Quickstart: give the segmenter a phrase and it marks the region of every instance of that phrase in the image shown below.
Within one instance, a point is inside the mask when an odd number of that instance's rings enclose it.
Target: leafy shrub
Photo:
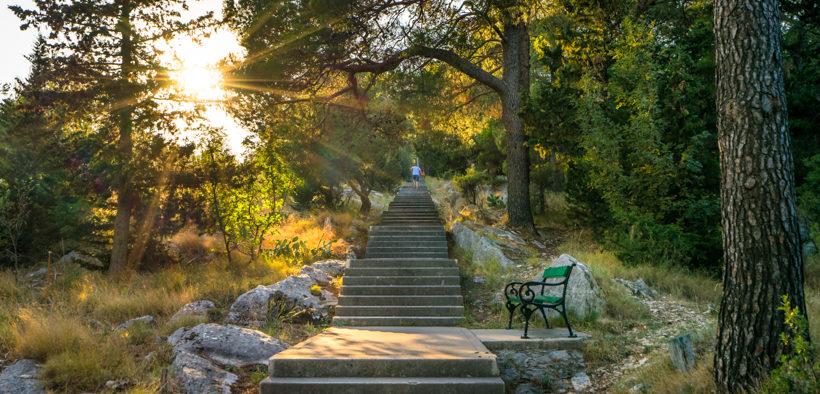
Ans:
[[[318,244],[315,248],[310,248],[304,240],[300,240],[298,236],[294,236],[293,238],[289,239],[273,240],[273,246],[265,250],[269,256],[275,256],[298,259],[302,260],[303,263],[313,260],[330,258],[332,256],[333,244],[337,241],[333,240],[320,240]]]
[[[474,167],[469,167],[464,175],[454,177],[453,180],[459,190],[469,202],[476,204],[476,199],[477,189],[480,185],[485,184],[489,181],[490,177],[485,171],[476,171]]]
[[[491,195],[487,197],[487,203],[489,207],[504,207],[505,203],[501,197],[495,195]]]
[[[763,392],[774,393],[781,393],[788,392],[801,393],[820,392],[820,363],[816,362],[814,345],[804,336],[808,333],[808,322],[805,316],[800,314],[799,310],[791,307],[787,295],[782,295],[782,306],[777,309],[784,312],[785,316],[786,332],[781,333],[781,340],[787,348],[792,348],[790,353],[782,355],[780,361],[781,365],[771,373],[770,378],[763,387]]]

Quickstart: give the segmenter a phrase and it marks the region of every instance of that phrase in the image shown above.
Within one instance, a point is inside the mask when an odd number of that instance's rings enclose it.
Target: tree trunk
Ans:
[[[507,203],[508,221],[510,226],[534,230],[529,193],[529,155],[526,135],[520,113],[522,106],[522,100],[527,98],[529,91],[529,37],[526,22],[519,21],[514,24],[504,24],[504,37],[502,41],[503,51],[503,70],[502,79],[507,87],[500,95],[502,110],[502,120],[506,133],[506,151],[508,186],[508,199]]]
[[[359,212],[364,215],[370,214],[371,206],[371,202],[369,199],[369,195],[371,190],[367,187],[366,183],[361,181],[355,181],[360,184],[358,188],[351,182],[351,188],[360,198],[361,202],[361,206]]]
[[[723,277],[724,291],[718,319],[719,329],[716,349],[714,379],[719,390],[728,392],[755,391],[786,350],[779,336],[784,330],[784,314],[778,311],[781,295],[787,295],[791,303],[805,315],[801,251],[795,203],[793,166],[788,129],[782,63],[779,10],[777,0],[716,0],[714,17],[717,63],[716,75],[717,79],[716,97],[721,170],[721,199],[724,269]]]
[[[118,275],[127,267],[128,255],[128,246],[133,195],[130,178],[130,172],[132,153],[133,104],[130,80],[133,64],[133,47],[130,24],[130,5],[128,1],[124,1],[121,7],[121,22],[120,27],[122,34],[121,49],[120,53],[122,62],[117,105],[122,107],[116,110],[118,119],[119,137],[119,173],[117,177],[117,205],[111,258],[109,268],[109,274]]]

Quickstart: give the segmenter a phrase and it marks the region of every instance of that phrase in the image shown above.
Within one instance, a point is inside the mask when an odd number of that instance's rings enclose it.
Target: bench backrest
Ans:
[[[552,267],[545,269],[545,270],[542,276],[544,280],[552,278],[563,278],[567,277],[571,270],[573,266],[569,265],[567,266]]]

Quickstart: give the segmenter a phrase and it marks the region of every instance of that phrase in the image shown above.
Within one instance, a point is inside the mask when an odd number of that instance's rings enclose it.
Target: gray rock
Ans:
[[[507,258],[504,254],[493,242],[460,223],[456,222],[453,226],[451,232],[456,245],[469,253],[473,264],[480,266],[491,264],[498,264],[503,267],[511,267],[515,265],[514,262]]]
[[[537,247],[540,249],[544,249],[547,247],[544,244],[536,240],[533,240],[532,243]]]
[[[526,244],[525,240],[519,236],[511,232],[500,229],[493,227],[485,227],[484,230],[500,238],[504,238],[517,244],[522,245]]]
[[[39,277],[44,276],[47,274],[47,268],[43,267],[26,275],[27,280],[28,279],[34,279]]]
[[[557,267],[570,265],[574,263],[576,264],[571,273],[567,289],[566,308],[570,314],[582,319],[588,316],[599,314],[605,302],[605,298],[603,292],[592,275],[588,267],[571,256],[563,254],[551,264],[550,267]],[[560,296],[560,286],[549,287],[546,292],[554,296]],[[558,316],[557,312],[550,310],[552,316]]]
[[[530,383],[523,383],[525,384],[518,385],[515,390],[515,394],[541,394],[544,392],[541,388],[534,385]]]
[[[119,325],[116,329],[129,329],[133,325],[139,323],[145,324],[153,327],[157,327],[157,323],[154,317],[149,315],[138,317],[138,318],[131,319]]]
[[[517,369],[513,367],[508,368],[502,368],[500,376],[505,382],[514,383],[518,382],[521,378],[519,373]]]
[[[812,256],[818,254],[818,248],[814,241],[810,240],[804,242],[802,246],[802,251],[804,256]]]
[[[338,297],[331,292],[327,290],[323,289],[320,296],[321,302],[320,306],[323,307],[334,306],[338,304]]]
[[[0,393],[38,394],[45,393],[40,383],[37,379],[40,373],[40,367],[32,360],[24,359],[16,362],[3,370],[0,374]]]
[[[209,361],[194,354],[184,351],[179,351],[170,367],[179,383],[181,390],[186,393],[193,394],[203,393],[206,394],[229,394],[231,391],[230,386],[235,383],[238,379],[237,375],[228,372],[220,368]]]
[[[211,301],[207,300],[199,300],[187,304],[174,314],[170,319],[171,322],[174,322],[184,318],[207,317],[207,314],[210,309],[215,308],[215,304]]]
[[[668,347],[672,363],[675,368],[681,371],[687,371],[694,367],[695,361],[695,357],[690,335],[686,334],[672,339],[668,343]]]
[[[473,277],[473,282],[477,284],[481,284],[486,283],[486,279],[482,277],[478,276],[474,276],[476,277]]]
[[[583,391],[589,389],[591,385],[591,381],[588,375],[584,372],[579,372],[571,378],[572,385],[574,390],[579,391]]]
[[[347,263],[343,260],[324,260],[315,263],[310,266],[315,269],[321,271],[330,276],[335,277],[339,277],[343,275],[347,267]]]
[[[203,324],[193,327],[183,327],[174,332],[168,339],[168,343],[174,346],[174,352],[183,351],[198,354],[204,354],[209,358],[224,365],[246,366],[251,365],[266,365],[270,357],[290,347],[286,344],[261,332],[230,325],[226,326],[215,324]]]
[[[333,278],[323,271],[316,268],[312,266],[305,266],[299,271],[298,275],[304,275],[308,276],[321,286],[325,286],[329,285]]]
[[[276,313],[307,311],[314,314],[317,319],[321,318],[322,313],[312,311],[319,307],[321,300],[310,292],[310,288],[317,283],[312,278],[306,275],[296,276],[292,275],[287,278],[270,286],[260,286],[243,294],[237,298],[230,308],[226,321],[233,324],[248,325],[254,325],[266,320],[270,310],[274,307]]]
[[[626,281],[628,280],[620,279],[616,278],[615,280],[619,283],[623,284],[626,287],[631,291],[633,295],[637,296],[641,296],[650,300],[654,299],[655,295],[645,282],[641,279],[634,282]]]
[[[102,267],[104,266],[100,260],[95,257],[82,254],[76,251],[72,251],[65,255],[60,258],[59,262],[63,264],[68,263],[75,262],[81,265],[87,266]]]
[[[551,351],[549,354],[550,361],[557,362],[566,362],[570,360],[570,355],[568,351],[564,350],[558,350],[554,351]]]

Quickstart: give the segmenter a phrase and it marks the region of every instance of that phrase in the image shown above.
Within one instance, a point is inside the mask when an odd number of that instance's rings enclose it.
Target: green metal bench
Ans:
[[[505,287],[506,307],[509,312],[509,319],[507,329],[511,329],[513,314],[516,309],[520,308],[525,318],[524,334],[520,338],[528,339],[528,329],[530,318],[535,311],[540,311],[548,328],[551,328],[546,315],[545,308],[556,310],[563,317],[569,332],[569,337],[576,337],[572,330],[567,317],[565,303],[567,287],[572,270],[576,264],[566,266],[546,268],[542,276],[542,281],[516,282],[510,282]],[[545,289],[549,286],[561,286],[561,297],[545,295]]]

